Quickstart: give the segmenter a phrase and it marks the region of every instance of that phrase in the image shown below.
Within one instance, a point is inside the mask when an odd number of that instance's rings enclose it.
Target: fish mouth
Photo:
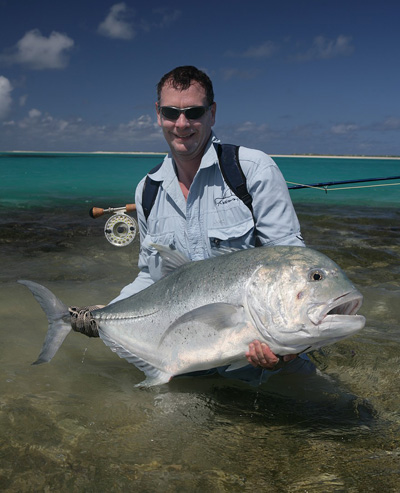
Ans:
[[[308,315],[312,323],[317,326],[320,330],[331,331],[340,329],[342,333],[350,333],[362,329],[365,324],[365,317],[356,314],[362,305],[363,297],[358,291],[355,292],[349,292],[323,304],[321,310],[321,304],[315,306],[308,311]]]

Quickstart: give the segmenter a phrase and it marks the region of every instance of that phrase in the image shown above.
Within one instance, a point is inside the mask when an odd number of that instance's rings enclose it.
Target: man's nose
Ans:
[[[176,121],[175,125],[181,127],[185,127],[189,125],[190,125],[190,123],[188,119],[186,117],[184,113],[181,113]]]

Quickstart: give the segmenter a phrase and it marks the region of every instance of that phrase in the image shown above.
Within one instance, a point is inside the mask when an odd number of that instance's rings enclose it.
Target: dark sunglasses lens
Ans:
[[[179,118],[180,112],[179,110],[171,107],[161,107],[161,112],[164,117],[171,120],[176,120]]]
[[[201,118],[204,114],[208,108],[201,106],[197,107],[194,107],[183,110],[186,118],[194,120]],[[182,112],[183,111],[176,108],[165,106],[161,108],[161,112],[164,117],[170,120],[177,120]]]
[[[187,119],[193,119],[193,120],[201,118],[204,114],[206,110],[206,108],[204,107],[195,107],[188,109],[185,111],[185,115]]]

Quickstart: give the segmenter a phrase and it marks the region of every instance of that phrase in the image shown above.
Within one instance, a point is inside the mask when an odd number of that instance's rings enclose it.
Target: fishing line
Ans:
[[[343,190],[360,189],[365,188],[378,187],[393,186],[400,185],[400,183],[395,183],[393,184],[382,184],[368,185],[352,187],[346,187],[330,188],[329,191],[339,190]]]

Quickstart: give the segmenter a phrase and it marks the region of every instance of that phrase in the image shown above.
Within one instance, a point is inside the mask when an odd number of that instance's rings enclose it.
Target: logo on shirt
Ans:
[[[230,190],[226,190],[223,196],[223,197],[215,199],[215,203],[217,206],[224,205],[234,201],[238,201],[239,200],[237,196]]]

